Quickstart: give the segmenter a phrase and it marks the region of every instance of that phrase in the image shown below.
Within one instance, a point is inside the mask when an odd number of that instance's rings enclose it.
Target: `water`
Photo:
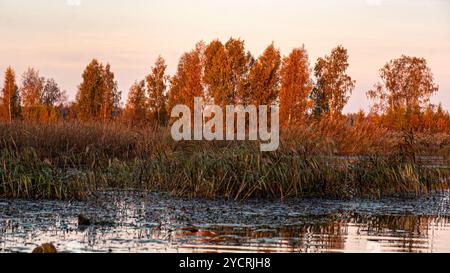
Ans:
[[[100,195],[95,201],[85,202],[34,201],[18,200],[0,200],[0,252],[30,252],[39,244],[52,242],[60,252],[450,252],[450,192],[441,193],[417,199],[352,200],[348,201],[309,199],[278,201],[251,200],[246,203],[172,198],[163,194],[119,193],[108,192]],[[86,227],[78,226],[77,216],[81,213],[91,217],[98,225]]]

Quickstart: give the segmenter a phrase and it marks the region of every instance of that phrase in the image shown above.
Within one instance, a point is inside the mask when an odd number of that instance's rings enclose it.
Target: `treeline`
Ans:
[[[347,50],[342,46],[335,47],[328,56],[320,57],[311,68],[307,50],[303,47],[296,48],[283,58],[272,42],[257,59],[246,48],[243,40],[230,38],[225,44],[216,39],[208,44],[199,42],[194,49],[181,56],[175,75],[169,76],[166,72],[167,65],[162,57],[158,57],[145,78],[137,81],[130,88],[125,107],[120,106],[121,94],[110,65],[105,65],[94,59],[86,68],[82,76],[83,80],[79,86],[75,102],[65,103],[65,94],[52,79],[45,79],[32,67],[22,75],[20,87],[16,83],[15,73],[10,67],[6,70],[0,105],[0,119],[6,122],[21,120],[32,122],[54,122],[60,120],[99,121],[103,122],[116,121],[134,125],[150,124],[160,126],[168,125],[171,108],[178,103],[193,107],[193,97],[203,97],[205,101],[223,106],[231,104],[279,105],[281,126],[289,128],[309,126],[323,122],[347,120],[349,124],[374,123],[390,128],[434,132],[450,132],[450,114],[439,105],[430,105],[429,97],[439,90],[432,73],[424,58],[402,56],[390,61],[380,69],[380,81],[366,94],[374,103],[370,112],[343,115],[342,111],[354,90],[355,82],[347,72],[349,66]]]
[[[65,91],[62,91],[54,79],[46,79],[40,76],[37,70],[30,68],[22,74],[21,88],[16,83],[16,78],[15,73],[11,67],[8,67],[5,73],[5,78],[1,96],[0,107],[0,120],[10,122],[20,119],[24,119],[28,121],[51,122],[57,122],[61,117],[61,110],[63,107],[63,103],[66,99]]]

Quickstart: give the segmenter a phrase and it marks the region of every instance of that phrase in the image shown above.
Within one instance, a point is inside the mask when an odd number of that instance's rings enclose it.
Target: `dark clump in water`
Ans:
[[[125,192],[107,192],[100,195],[95,201],[83,202],[0,200],[0,252],[30,252],[37,247],[47,243],[53,244],[59,252],[220,252],[363,252],[450,252],[450,192],[438,193],[418,199],[407,199],[355,200],[349,201],[310,199],[295,199],[282,202],[278,201],[250,200],[244,203],[237,202],[174,198],[163,194],[148,194]]]

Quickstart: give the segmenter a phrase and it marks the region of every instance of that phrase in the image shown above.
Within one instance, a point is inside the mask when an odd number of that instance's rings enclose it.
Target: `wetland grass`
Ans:
[[[363,197],[376,198],[389,195],[410,194],[417,195],[447,188],[450,171],[446,166],[438,168],[425,166],[411,156],[410,148],[405,150],[402,138],[387,134],[376,136],[366,135],[363,131],[347,132],[347,138],[341,130],[338,135],[328,135],[309,130],[298,132],[291,131],[282,134],[282,144],[278,152],[260,153],[258,142],[173,142],[167,128],[151,129],[133,128],[118,124],[107,125],[68,123],[41,125],[18,124],[0,124],[0,196],[10,198],[55,199],[85,199],[102,190],[119,189],[169,192],[175,196],[217,198],[241,200],[252,198],[283,198],[309,196],[329,198],[342,198]],[[426,147],[414,146],[414,154],[425,155],[426,150],[447,159],[448,137],[435,144],[428,142]]]

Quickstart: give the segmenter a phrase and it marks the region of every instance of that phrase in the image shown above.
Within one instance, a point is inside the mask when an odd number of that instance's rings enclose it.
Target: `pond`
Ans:
[[[444,192],[418,198],[385,198],[377,200],[358,199],[349,201],[313,199],[294,199],[283,201],[251,200],[243,202],[175,198],[165,194],[129,192],[106,192],[87,202],[8,200],[0,200],[0,252],[31,252],[37,245],[52,242],[60,252],[450,252],[450,192]],[[91,219],[92,226],[79,226],[78,217],[81,213]]]

